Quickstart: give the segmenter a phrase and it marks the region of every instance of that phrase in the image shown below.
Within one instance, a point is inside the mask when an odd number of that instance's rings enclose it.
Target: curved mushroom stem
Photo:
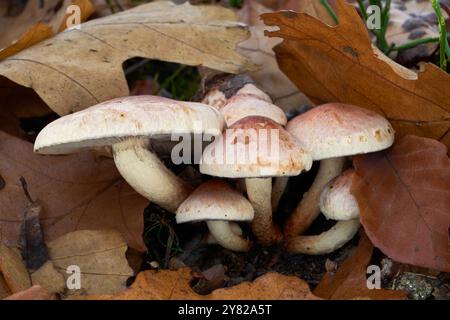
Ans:
[[[218,243],[223,247],[230,250],[234,251],[243,252],[249,251],[251,246],[249,241],[243,237],[233,232],[231,228],[229,221],[210,220],[206,222],[210,232]]]
[[[274,180],[271,198],[272,210],[272,212],[275,212],[278,208],[279,203],[282,196],[287,186],[289,179],[289,177],[276,177]]]
[[[231,231],[235,234],[239,236],[241,236],[243,235],[243,231],[237,222],[229,222],[229,226]],[[208,244],[218,244],[218,242],[211,233],[208,233],[207,237],[206,235],[205,243]]]
[[[359,218],[346,221],[339,221],[329,230],[318,235],[310,236],[299,236],[289,239],[287,245],[287,250],[294,253],[300,253],[312,255],[320,255],[329,253],[335,251],[341,247],[354,237],[354,235],[358,232],[360,225]]]
[[[148,149],[149,145],[148,139],[144,138],[130,138],[112,145],[114,160],[117,168],[122,176],[138,193],[167,210],[174,213],[177,208],[188,196],[192,191],[192,187],[179,178],[164,165],[155,154]]]
[[[338,158],[334,158],[321,160],[319,170],[311,187],[305,194],[293,213],[288,219],[284,229],[285,236],[289,239],[305,232],[320,213],[319,202],[320,194],[327,183],[332,179],[339,175],[342,171],[343,166],[345,162],[345,157],[340,157]]]
[[[252,231],[260,243],[266,246],[274,244],[282,240],[283,235],[280,229],[273,223],[272,216],[271,196],[272,184],[271,178],[247,178],[245,179],[248,198],[254,209],[254,218],[252,222]]]

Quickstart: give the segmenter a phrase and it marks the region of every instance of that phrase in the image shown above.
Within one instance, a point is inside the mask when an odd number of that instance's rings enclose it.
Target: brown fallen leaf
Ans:
[[[12,293],[16,293],[31,287],[31,281],[27,270],[19,251],[8,247],[0,242],[0,271],[8,287]]]
[[[44,209],[40,220],[46,242],[69,232],[82,229],[103,229],[108,228],[120,231],[130,246],[141,251],[145,251],[145,246],[142,239],[143,227],[143,213],[148,201],[139,195],[126,184],[117,171],[112,159],[104,157],[96,157],[95,153],[87,152],[65,156],[45,156],[34,154],[32,144],[10,136],[0,131],[0,173],[5,182],[5,187],[0,192],[0,229],[2,233],[2,238],[9,246],[14,246],[18,243],[24,212],[27,205],[19,179],[22,175],[26,179],[30,193],[43,204]]]
[[[40,286],[36,285],[31,287],[27,289],[16,293],[5,298],[4,300],[53,300],[56,298],[55,297],[51,295],[48,291]]]
[[[210,295],[200,295],[194,292],[189,285],[193,275],[191,270],[187,268],[183,268],[176,271],[162,270],[160,271],[150,270],[139,273],[135,281],[130,288],[116,295],[111,295],[91,296],[86,298],[93,300],[126,300],[130,299],[145,300],[247,300],[316,300],[319,299],[311,293],[306,282],[294,276],[287,276],[272,272],[266,274],[258,278],[252,282],[244,282],[236,286],[214,290]]]
[[[362,231],[358,246],[342,264],[335,273],[327,272],[323,277],[318,285],[312,293],[324,299],[369,299],[373,300],[406,299],[407,295],[405,292],[401,291],[382,289],[367,289],[366,271],[372,257],[373,250],[373,246],[367,237]]]
[[[31,274],[31,281],[33,285],[38,285],[42,287],[51,293],[62,293],[66,288],[66,282],[62,273],[57,271],[52,261],[49,260],[36,271]]]
[[[38,23],[25,32],[18,40],[0,51],[0,61],[19,52],[27,48],[32,46],[37,43],[53,36],[53,32],[51,28],[43,23],[39,21]]]
[[[49,38],[55,34],[64,30],[67,26],[66,22],[70,15],[65,12],[70,5],[77,5],[80,10],[80,18],[81,22],[86,21],[89,16],[94,12],[94,8],[90,0],[47,0],[41,3],[37,1],[28,1],[27,5],[19,16],[15,17],[0,17],[0,29],[7,31],[0,34],[0,60],[4,59]]]
[[[12,294],[3,276],[0,271],[0,299],[2,299]]]
[[[21,130],[20,126],[19,118],[43,117],[53,112],[40,98],[33,89],[19,86],[11,81],[6,81],[6,78],[5,81],[1,81],[0,88],[0,129],[9,133],[12,132],[12,134]],[[14,122],[11,124],[7,123],[10,121]],[[6,128],[12,128],[8,131]]]
[[[13,135],[17,137],[21,137],[25,134],[22,129],[20,125],[20,120],[12,111],[7,108],[4,108],[0,107],[0,129],[5,132],[11,135]]]
[[[331,26],[335,26],[336,23],[321,1],[313,0],[287,0],[282,2],[278,8],[278,10],[291,10],[305,13],[320,20],[325,23]],[[328,3],[333,10],[336,10],[335,0],[327,0]]]
[[[68,30],[0,62],[0,88],[8,79],[22,86],[33,88],[49,107],[60,115],[80,110],[106,100],[129,95],[129,91],[122,67],[124,61],[133,57],[142,57],[192,65],[201,65],[227,72],[236,73],[249,67],[247,60],[234,51],[237,43],[246,39],[248,35],[245,26],[235,21],[236,17],[232,11],[218,6],[192,6],[188,2],[180,5],[167,1],[156,1],[116,14],[84,23],[79,30],[75,29]]]
[[[127,249],[127,245],[120,233],[114,230],[78,230],[62,236],[48,243],[49,253],[55,268],[65,275],[66,281],[71,274],[66,272],[67,268],[74,265],[80,268],[81,276],[80,280],[81,288],[77,290],[71,288],[66,295],[78,295],[113,294],[123,291],[126,287],[126,282],[134,273],[128,264],[125,254]]]
[[[447,272],[450,272],[449,232],[450,224],[450,160],[446,154],[448,149],[442,144],[435,140],[413,136],[407,136],[397,142],[386,151],[354,157],[353,163],[356,173],[352,184],[351,191],[357,199],[360,210],[360,218],[366,232],[372,243],[392,259],[400,262]]]
[[[265,32],[269,37],[283,37],[283,42],[274,48],[280,68],[312,101],[318,104],[329,102],[340,102],[362,106],[384,115],[393,125],[399,137],[408,134],[414,134],[438,139],[450,145],[450,92],[448,88],[450,81],[450,75],[431,64],[427,64],[424,72],[416,73],[395,63],[373,47],[364,24],[353,6],[342,0],[337,0],[336,5],[339,16],[339,25],[332,27],[306,14],[289,11],[263,14],[262,18],[267,25],[280,27],[279,31]]]
[[[275,104],[287,111],[297,108],[302,105],[311,103],[295,86],[283,72],[279,68],[272,48],[282,40],[270,38],[264,36],[264,30],[269,29],[260,18],[260,14],[273,11],[254,0],[246,1],[242,9],[238,12],[240,20],[248,24],[251,35],[249,39],[238,44],[237,51],[248,58],[258,67],[253,71],[247,73],[258,85],[262,89],[270,95]]]

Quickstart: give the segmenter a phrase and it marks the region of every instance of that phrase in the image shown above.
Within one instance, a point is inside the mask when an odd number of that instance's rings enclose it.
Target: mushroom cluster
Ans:
[[[254,239],[262,245],[269,246],[286,240],[287,249],[292,252],[308,254],[323,254],[331,252],[348,242],[360,228],[358,204],[349,191],[354,170],[350,169],[342,173],[347,157],[358,154],[378,151],[389,147],[394,141],[394,131],[388,121],[376,113],[351,105],[331,103],[318,106],[288,121],[283,110],[273,104],[272,99],[248,78],[238,76],[216,85],[204,95],[201,103],[183,102],[156,96],[134,96],[114,99],[57,119],[40,132],[33,148],[40,154],[66,154],[85,149],[109,148],[118,170],[125,180],[141,195],[170,212],[175,213],[177,223],[205,221],[210,233],[208,243],[217,243],[227,249],[243,252],[251,248],[252,244],[238,224],[249,221]],[[201,173],[212,177],[196,188],[173,173],[158,157],[157,147],[169,153],[174,150],[173,135],[192,137],[214,132],[214,142],[202,146],[199,168]],[[320,168],[311,187],[288,220],[283,229],[273,222],[273,216],[290,177],[311,169],[313,161],[320,161]],[[321,212],[328,219],[336,220],[336,224],[329,230],[319,235],[308,236],[302,235]]]

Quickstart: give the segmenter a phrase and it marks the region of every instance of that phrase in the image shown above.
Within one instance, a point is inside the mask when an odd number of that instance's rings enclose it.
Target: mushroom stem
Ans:
[[[247,178],[245,179],[248,198],[254,209],[254,218],[252,222],[252,231],[260,243],[264,245],[272,245],[282,240],[282,233],[278,227],[273,223],[272,216],[271,196],[272,186],[272,178]]]
[[[243,235],[243,231],[237,222],[229,222],[229,226],[231,231],[235,234],[239,236],[241,236]],[[206,235],[205,243],[208,244],[218,244],[218,242],[211,233],[208,233],[207,237]]]
[[[250,247],[250,243],[248,240],[232,231],[229,221],[213,220],[206,221],[210,232],[219,245],[225,248],[233,251],[244,252],[249,251]]]
[[[159,160],[158,156],[149,150],[149,140],[145,138],[130,138],[112,145],[114,160],[118,170],[122,176],[138,193],[167,210],[174,213],[177,208],[188,196],[192,192],[192,187],[178,177],[172,172]]]
[[[272,211],[275,212],[278,208],[279,203],[282,196],[287,186],[289,179],[289,177],[276,177],[274,180],[271,198],[272,207]]]
[[[321,160],[319,170],[311,187],[305,194],[293,213],[288,219],[284,229],[285,236],[289,239],[305,232],[320,213],[319,202],[320,194],[327,183],[341,173],[345,161],[345,157],[339,157],[337,158],[333,158]]]
[[[346,221],[339,221],[330,229],[318,235],[310,236],[299,236],[289,239],[287,245],[287,250],[294,253],[300,253],[312,255],[320,255],[329,253],[335,251],[341,247],[354,237],[354,235],[358,232],[360,225],[359,218]]]

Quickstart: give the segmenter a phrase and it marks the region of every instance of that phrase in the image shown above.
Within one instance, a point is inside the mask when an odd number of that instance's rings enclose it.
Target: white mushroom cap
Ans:
[[[358,204],[354,196],[350,192],[353,176],[355,174],[353,169],[348,169],[339,176],[329,182],[323,190],[320,196],[320,209],[321,211],[327,219],[340,220],[351,220],[359,217],[359,209]]]
[[[259,116],[268,118],[284,126],[287,122],[287,118],[283,110],[277,106],[266,100],[259,98],[252,94],[237,94],[230,98],[227,102],[220,110],[223,115],[226,122],[227,126],[231,126],[239,120],[248,116]]]
[[[330,103],[318,106],[292,119],[287,125],[287,130],[296,138],[300,141],[305,148],[311,152],[313,160],[317,160],[373,152],[385,149],[391,146],[394,140],[394,130],[388,121],[377,113],[356,106],[338,103]]]
[[[172,133],[179,134],[191,133],[195,131],[199,133],[209,130],[216,130],[219,134],[224,126],[223,118],[219,112],[210,106],[201,103],[183,102],[157,96],[131,96],[111,100],[96,105],[76,113],[59,118],[48,125],[39,133],[34,146],[35,151],[44,154],[62,154],[75,152],[81,149],[108,146],[130,137],[142,137],[165,138]]]
[[[254,212],[253,208],[248,200],[238,192],[234,190],[226,183],[220,180],[210,180],[201,185],[180,205],[176,212],[176,219],[177,223],[182,223],[196,221],[212,220],[231,221],[248,221],[252,220],[254,216]]]
[[[282,126],[267,118],[256,116],[249,116],[238,121],[228,129],[212,143],[205,148],[200,164],[200,173],[216,176],[234,178],[250,178],[299,175],[303,170],[307,171],[311,168],[312,162],[310,154],[301,147],[298,143]]]

